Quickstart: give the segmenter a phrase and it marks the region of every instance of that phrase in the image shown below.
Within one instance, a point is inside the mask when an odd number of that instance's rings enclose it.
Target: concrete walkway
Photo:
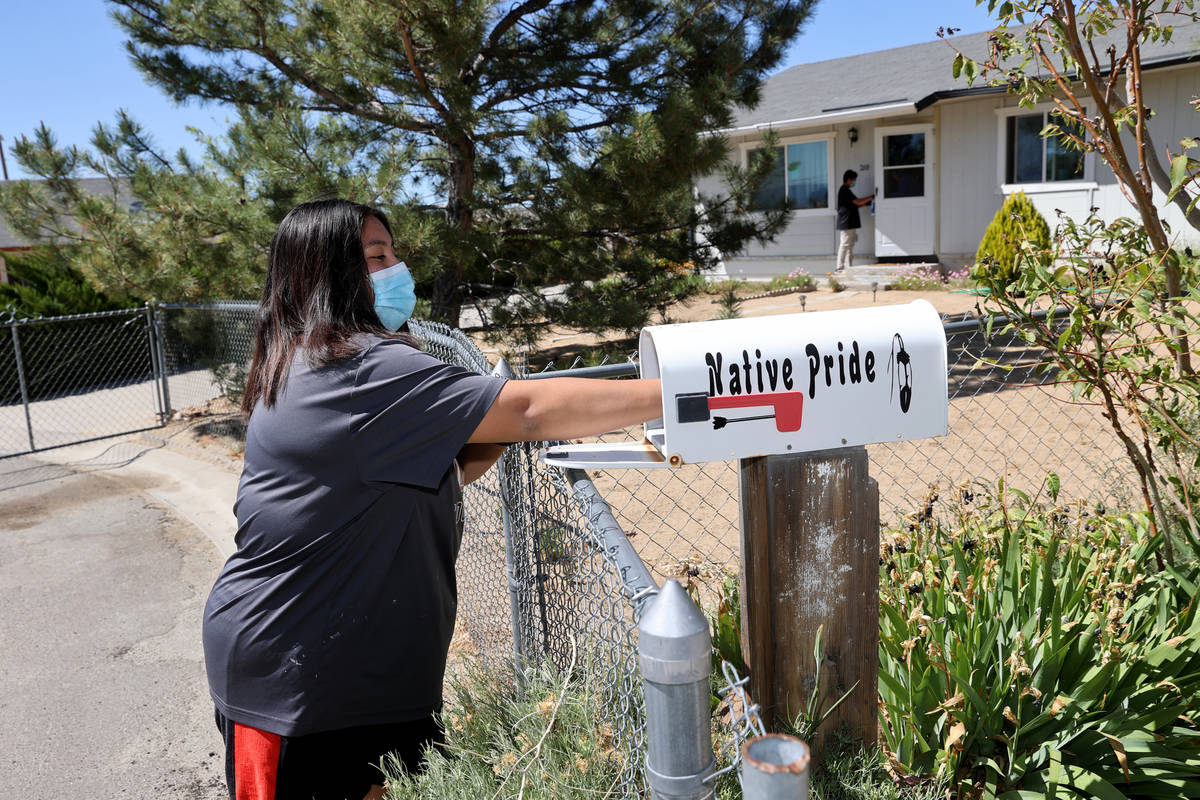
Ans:
[[[189,798],[204,800],[224,799],[223,748],[213,722],[202,660],[199,619],[208,590],[233,542],[232,502],[238,476],[229,469],[173,451],[167,441],[142,434],[0,461],[0,602],[6,610],[0,621],[0,754],[0,797]]]

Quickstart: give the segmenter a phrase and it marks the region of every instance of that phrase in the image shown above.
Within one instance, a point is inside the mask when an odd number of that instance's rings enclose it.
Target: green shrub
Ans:
[[[934,780],[921,781],[917,785],[899,789],[888,769],[886,756],[878,746],[864,747],[861,742],[844,739],[838,730],[829,737],[834,746],[822,755],[811,775],[810,791],[812,800],[941,800],[945,795],[945,786]],[[728,661],[742,677],[750,675],[741,650],[742,614],[738,571],[732,570],[725,573],[716,601],[707,611],[713,647],[712,662],[712,705],[714,712],[713,740],[718,746],[718,769],[729,766],[729,753],[718,745],[731,741],[733,736],[728,709],[723,705],[721,691],[727,685],[721,661]],[[818,630],[813,656],[815,675],[812,692],[804,709],[791,719],[779,718],[779,731],[811,743],[817,731],[844,698],[830,697],[819,692],[820,674],[824,660],[821,644],[822,632]],[[719,777],[713,786],[718,800],[741,800],[743,795],[735,773],[731,772]],[[693,600],[699,603],[699,586],[689,583],[688,590]]]
[[[1195,561],[1181,569],[1157,570],[1156,555],[1162,536],[1151,536],[1146,514],[1098,516],[1083,503],[1043,506],[1002,487],[998,500],[976,501],[969,489],[961,489],[949,523],[931,520],[932,502],[904,528],[886,538],[881,575],[881,729],[894,761],[914,775],[934,774],[950,780],[957,798],[1125,798],[1200,797],[1200,736],[1195,717],[1200,686],[1200,631],[1194,599],[1200,572]],[[1051,503],[1057,500],[1057,476],[1046,482]]]
[[[0,285],[0,310],[8,309],[23,318],[63,316],[127,308],[131,304],[115,302],[93,288],[84,276],[70,267],[64,258],[51,248],[39,247],[30,250],[3,254],[10,283]]]
[[[731,292],[740,293],[750,293],[754,288],[745,279],[728,279],[721,281],[706,281],[702,290],[708,295],[719,295]]]
[[[727,661],[743,676],[747,674],[748,670],[741,647],[742,631],[742,607],[740,595],[740,579],[737,570],[730,570],[724,574],[715,605],[708,613],[713,648],[712,671],[714,682],[723,683],[721,661]],[[698,593],[692,597],[699,604]]]
[[[447,704],[442,716],[447,742],[445,748],[428,752],[423,773],[407,775],[393,758],[385,763],[388,779],[385,796],[388,800],[510,798],[537,800],[617,796],[626,755],[614,747],[614,732],[607,721],[601,681],[588,680],[584,669],[565,677],[547,670],[526,670],[518,692],[513,675],[505,671],[487,672],[482,666],[469,664],[448,676]]]
[[[718,306],[722,309],[718,315],[718,319],[732,319],[740,317],[741,313],[742,298],[738,295],[738,286],[732,282],[726,282],[726,289],[720,293],[717,300]]]
[[[972,271],[972,277],[978,280],[986,275],[1006,285],[1014,280],[1020,271],[1028,266],[1032,258],[1045,253],[1050,249],[1050,231],[1046,221],[1023,192],[1017,192],[1008,198],[997,212],[988,226],[976,254],[976,264]]]

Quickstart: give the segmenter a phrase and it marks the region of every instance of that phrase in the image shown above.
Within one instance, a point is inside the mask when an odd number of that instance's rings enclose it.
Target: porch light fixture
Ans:
[[[852,127],[848,129],[848,134],[849,140],[851,144],[856,143],[858,139],[858,132],[856,127]]]

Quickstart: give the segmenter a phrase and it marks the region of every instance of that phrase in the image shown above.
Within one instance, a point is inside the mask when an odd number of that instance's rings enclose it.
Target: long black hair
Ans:
[[[373,308],[373,299],[362,243],[362,229],[369,217],[375,217],[391,233],[387,218],[379,209],[345,200],[335,199],[303,203],[290,210],[277,228],[270,245],[267,274],[256,321],[254,349],[241,408],[249,414],[260,399],[269,407],[275,402],[298,346],[312,366],[322,366],[349,356],[362,347],[354,341],[355,334],[370,333],[390,337]]]

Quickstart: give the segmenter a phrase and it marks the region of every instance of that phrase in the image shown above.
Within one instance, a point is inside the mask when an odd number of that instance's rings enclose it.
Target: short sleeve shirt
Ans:
[[[856,197],[849,187],[844,184],[839,188],[837,199],[837,217],[836,230],[856,229],[861,227],[859,207],[854,202]]]
[[[203,639],[210,687],[217,709],[229,719],[286,736],[421,718],[440,708],[443,674],[456,611],[455,563],[461,536],[461,493],[453,461],[498,395],[504,381],[449,365],[400,341],[370,336],[355,357],[317,369],[298,356],[273,407],[256,406],[248,424],[244,467],[234,508],[238,524],[236,547],[210,593],[204,615]]]

